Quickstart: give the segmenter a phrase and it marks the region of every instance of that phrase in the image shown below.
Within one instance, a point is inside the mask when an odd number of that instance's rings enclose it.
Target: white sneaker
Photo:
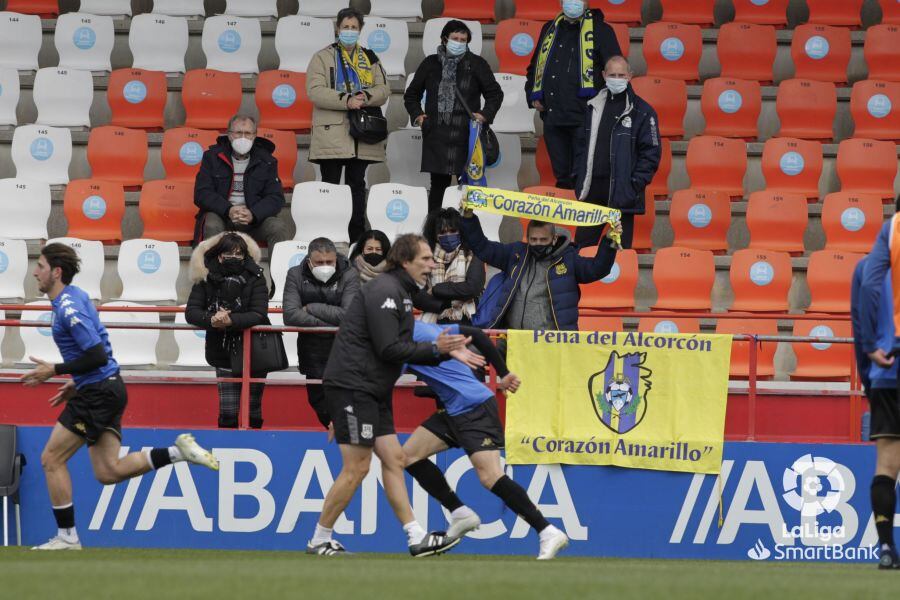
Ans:
[[[566,534],[550,524],[551,533],[541,538],[540,543],[540,551],[537,560],[549,560],[555,558],[558,553],[569,545],[569,539]]]
[[[215,471],[219,471],[219,464],[217,460],[211,453],[200,446],[191,433],[182,433],[176,439],[175,444],[186,460],[192,463],[205,466]]]
[[[81,550],[82,548],[79,540],[72,542],[66,540],[59,536],[55,536],[47,542],[38,546],[32,547],[31,550]]]
[[[467,533],[476,529],[480,526],[481,522],[480,518],[476,513],[472,512],[471,514],[457,519],[451,518],[447,532],[447,536],[453,538],[460,538],[466,535]]]

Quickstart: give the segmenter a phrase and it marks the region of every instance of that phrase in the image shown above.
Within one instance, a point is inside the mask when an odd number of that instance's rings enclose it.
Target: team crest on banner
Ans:
[[[599,420],[613,432],[621,434],[629,432],[640,424],[648,409],[648,393],[652,386],[650,369],[642,365],[646,359],[646,353],[631,353],[620,356],[617,352],[613,352],[603,370],[592,375],[588,382],[588,388],[593,408]]]
[[[461,183],[481,186],[485,186],[487,183],[485,172],[485,165],[484,152],[481,141],[481,124],[475,120],[471,120],[469,126],[468,157],[463,177],[461,177]]]

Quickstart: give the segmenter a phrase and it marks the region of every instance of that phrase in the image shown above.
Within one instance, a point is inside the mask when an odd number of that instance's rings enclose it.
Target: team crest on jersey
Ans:
[[[371,439],[373,436],[373,426],[370,424],[362,424],[360,434],[362,438],[367,439]]]
[[[652,386],[651,378],[652,372],[646,365],[647,353],[638,352],[621,355],[614,351],[610,356],[606,365],[602,370],[592,375],[588,381],[588,388],[593,409],[601,423],[615,433],[624,434],[636,428],[642,421],[648,409],[648,393]]]

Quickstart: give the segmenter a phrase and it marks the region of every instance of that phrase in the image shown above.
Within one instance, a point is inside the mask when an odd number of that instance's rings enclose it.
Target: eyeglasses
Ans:
[[[237,131],[229,130],[228,133],[235,136],[248,138],[252,138],[257,135],[256,131]]]

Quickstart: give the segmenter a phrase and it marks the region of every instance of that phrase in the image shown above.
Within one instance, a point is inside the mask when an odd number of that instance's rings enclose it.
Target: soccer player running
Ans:
[[[406,469],[424,489],[450,512],[451,517],[447,535],[458,539],[479,526],[481,521],[477,514],[464,504],[451,489],[442,472],[428,457],[452,447],[460,447],[467,453],[482,485],[494,494],[538,532],[540,544],[538,560],[553,559],[569,542],[566,534],[548,522],[521,486],[505,475],[500,463],[500,452],[504,446],[504,434],[494,393],[464,363],[451,358],[436,366],[408,365],[408,369],[425,381],[438,396],[443,406],[416,429],[403,446],[406,457]],[[520,385],[519,377],[509,371],[499,352],[487,336],[478,328],[454,325],[449,330],[470,337],[477,348],[495,368],[500,378],[499,389],[514,393]],[[432,342],[443,331],[441,326],[416,322],[414,336],[417,342]]]
[[[71,479],[66,463],[85,442],[96,479],[103,485],[114,484],[175,462],[187,461],[218,470],[218,462],[210,453],[199,446],[191,434],[179,434],[173,446],[119,456],[121,443],[121,419],[127,403],[127,393],[109,343],[107,332],[87,294],[70,282],[79,271],[79,259],[73,249],[60,243],[50,243],[43,248],[34,272],[39,290],[52,300],[52,336],[65,362],[55,365],[35,357],[29,357],[38,366],[22,376],[21,381],[28,387],[37,386],[53,377],[68,374],[73,376],[49,401],[51,406],[66,403],[40,456],[59,534],[34,550],[80,550],[81,544],[76,530]]]

